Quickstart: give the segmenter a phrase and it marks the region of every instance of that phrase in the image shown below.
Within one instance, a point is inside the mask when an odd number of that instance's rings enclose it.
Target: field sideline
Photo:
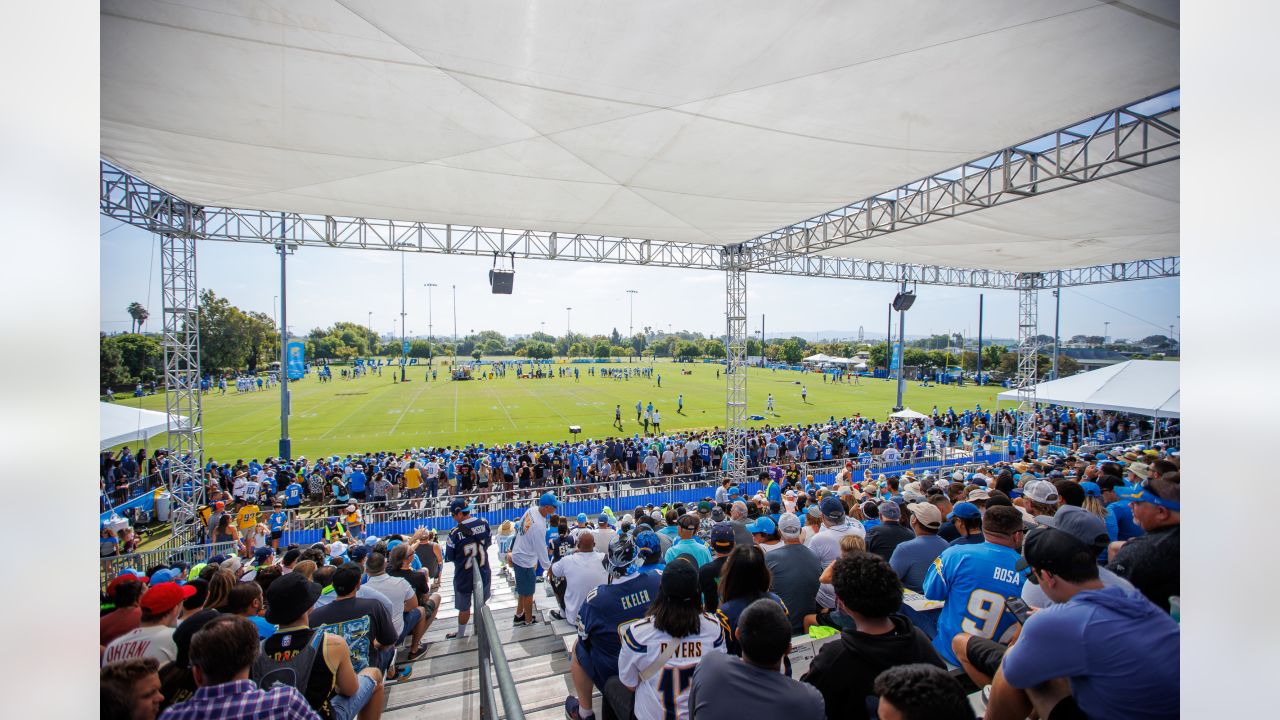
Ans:
[[[652,402],[661,413],[663,430],[724,427],[725,380],[715,378],[718,365],[658,362],[654,370],[662,377],[662,388],[649,379],[611,380],[586,375],[589,365],[571,365],[583,373],[576,383],[572,377],[524,381],[511,376],[500,380],[445,381],[444,366],[437,366],[441,381],[423,382],[424,367],[410,367],[408,384],[393,383],[391,367],[382,374],[321,384],[312,375],[291,385],[290,432],[294,457],[407,448],[411,447],[568,439],[568,425],[581,425],[584,439],[642,432],[635,420],[635,402]],[[859,413],[879,419],[889,413],[895,401],[895,383],[864,378],[860,385],[824,384],[819,374],[751,369],[748,376],[749,414],[765,415],[767,394],[774,394],[776,416],[749,425],[812,422]],[[224,397],[214,391],[203,400],[205,457],[222,462],[276,455],[279,435],[279,388],[237,395],[232,386]],[[931,408],[993,406],[998,387],[944,386],[924,389],[909,381],[906,391],[906,406],[928,413]],[[143,409],[163,410],[163,395],[142,398]],[[624,431],[612,427],[615,403],[622,406]],[[676,397],[684,394],[684,415],[676,414]],[[801,402],[799,380],[808,389],[808,405]],[[118,403],[135,407],[140,401],[130,397]],[[152,440],[152,447],[164,445],[162,436]],[[692,375],[680,375],[680,369],[692,370]]]

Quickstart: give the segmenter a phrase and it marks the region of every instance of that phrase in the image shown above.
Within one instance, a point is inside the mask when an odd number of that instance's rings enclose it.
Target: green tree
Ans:
[[[162,371],[163,352],[160,344],[155,338],[138,334],[126,334],[105,338],[102,342],[114,345],[120,352],[122,364],[130,378],[137,380],[150,381]]]
[[[701,348],[695,343],[687,341],[679,341],[675,352],[677,357],[691,359],[699,356],[702,352]]]
[[[869,351],[869,367],[887,367],[888,347],[887,343],[880,343],[870,347]]]
[[[550,342],[535,342],[526,346],[526,352],[528,357],[536,359],[548,359],[554,357],[555,353],[555,349]]]
[[[127,311],[131,318],[131,322],[132,332],[140,333],[145,322],[149,317],[149,313],[143,305],[136,301],[131,303],[127,307]]]
[[[129,374],[124,364],[124,360],[119,346],[104,335],[100,335],[100,383],[104,393],[111,389],[119,389],[114,386],[125,385],[129,380]]]
[[[576,342],[569,348],[568,355],[571,357],[589,357],[592,353],[591,347],[585,342],[580,340]]]
[[[646,347],[646,339],[643,333],[638,333],[631,338],[630,346],[636,355],[641,355]]]
[[[702,354],[712,358],[724,358],[727,354],[725,346],[721,341],[713,339],[703,341]]]
[[[506,349],[504,344],[502,341],[490,338],[485,341],[482,347],[485,354],[493,356],[494,355],[503,355]]]
[[[1001,367],[1002,359],[1007,352],[1003,346],[997,345],[991,345],[983,348],[982,352],[983,366],[984,370],[992,372]]]
[[[750,337],[747,341],[746,345],[747,355],[757,357],[762,354],[762,347],[760,341]]]
[[[478,349],[474,349],[471,353],[471,356],[476,360],[480,360],[482,356],[482,352]]]
[[[800,343],[801,339],[793,337],[782,343],[781,350],[781,355],[785,362],[792,364],[800,362],[805,355],[804,348]]]
[[[248,318],[243,311],[233,305],[225,298],[220,298],[211,290],[201,291],[198,318],[201,368],[217,372],[241,370],[246,367],[250,351],[250,336],[248,330]]]
[[[620,345],[622,342],[622,338],[619,332],[615,326],[612,331],[609,337],[610,345]]]
[[[609,343],[606,341],[597,342],[594,348],[594,357],[599,358],[608,358],[611,352]]]

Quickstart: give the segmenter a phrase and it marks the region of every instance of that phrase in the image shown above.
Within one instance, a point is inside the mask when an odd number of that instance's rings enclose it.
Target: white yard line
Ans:
[[[402,411],[400,416],[394,424],[388,434],[389,436],[393,436],[399,425],[407,415],[410,409],[422,393],[426,391],[429,383],[423,382],[422,386]]]
[[[507,410],[498,392],[492,390],[490,387],[486,386],[486,388],[495,398],[507,418],[513,429],[519,430],[519,428]],[[488,383],[492,381],[484,381]]]

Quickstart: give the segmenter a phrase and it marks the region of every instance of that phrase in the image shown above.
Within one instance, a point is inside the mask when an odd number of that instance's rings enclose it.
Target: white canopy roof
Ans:
[[[832,357],[822,353],[819,353],[803,358],[803,361],[808,362],[820,363],[829,361]]]
[[[1179,85],[1179,12],[1177,0],[1013,0],[858,3],[823,0],[649,0],[471,0],[457,3],[362,0],[102,0],[101,151],[106,159],[186,199],[208,205],[723,244],[743,241]],[[853,257],[1007,270],[1051,269],[1178,254],[1177,163],[1170,163],[846,247]]]
[[[913,419],[924,419],[929,416],[913,410],[909,408],[905,408],[902,410],[891,414],[890,417],[896,418]]]
[[[1180,417],[1179,395],[1180,391],[1179,362],[1163,361],[1132,360],[1077,375],[1038,384],[1035,389],[1037,402],[1078,408],[1108,410],[1162,417]],[[1015,389],[998,394],[998,399],[1017,402],[1017,393]]]
[[[129,442],[141,442],[159,434],[167,432],[167,417],[166,413],[141,409],[113,403],[100,403],[100,449],[105,449]],[[187,418],[181,417],[180,422],[185,423]]]

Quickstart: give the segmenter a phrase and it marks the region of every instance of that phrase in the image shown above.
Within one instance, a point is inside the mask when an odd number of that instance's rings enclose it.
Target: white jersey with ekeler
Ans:
[[[700,616],[701,625],[698,633],[678,639],[656,628],[652,618],[648,617],[622,625],[618,631],[622,642],[618,665],[620,679],[625,685],[636,688],[635,694],[634,713],[638,720],[687,720],[690,716],[688,705],[688,695],[694,671],[703,656],[713,652],[726,652],[726,645],[719,621],[703,612]],[[676,643],[675,649],[666,660],[661,670],[650,675],[647,680],[641,680],[640,675],[660,658],[671,643]]]

